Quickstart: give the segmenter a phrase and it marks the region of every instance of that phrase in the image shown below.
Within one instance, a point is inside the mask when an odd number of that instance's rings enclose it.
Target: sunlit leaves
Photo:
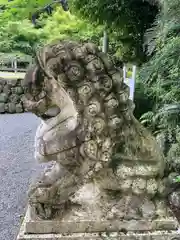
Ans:
[[[54,13],[52,17],[47,20],[46,25],[45,25],[43,30],[45,35],[47,35],[48,42],[49,41],[57,39],[62,39],[83,40],[93,40],[97,44],[98,44],[103,32],[103,27],[101,26],[96,26],[78,18],[68,12],[64,12],[61,8],[58,8],[56,12]]]
[[[120,56],[123,60],[128,61],[140,63],[145,60],[145,55],[143,49],[143,37],[146,29],[150,27],[158,11],[158,6],[154,4],[149,4],[149,1],[139,0],[89,0],[70,0],[71,5],[79,15],[91,21],[103,24],[110,30],[113,32],[119,32],[123,33],[123,39],[119,38],[119,36],[115,36],[116,41],[122,43],[121,52],[118,50]]]
[[[91,40],[97,44],[99,44],[99,42],[103,33],[103,29],[102,26],[97,26],[81,19],[71,14],[62,10],[62,7],[56,7],[53,12],[53,15],[45,18],[42,14],[38,20],[40,24],[41,28],[36,29],[29,18],[29,13],[32,8],[33,13],[42,6],[44,7],[47,1],[40,0],[31,2],[26,0],[18,1],[20,0],[14,0],[13,3],[11,1],[11,7],[7,8],[0,16],[0,52],[22,52],[26,54],[34,54],[36,48],[48,42],[58,39]],[[28,1],[31,5],[26,5]],[[15,8],[16,5],[19,8]]]

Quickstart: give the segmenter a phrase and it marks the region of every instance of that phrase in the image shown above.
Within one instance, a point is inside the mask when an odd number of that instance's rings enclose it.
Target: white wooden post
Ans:
[[[14,72],[17,73],[17,58],[15,58],[14,63]]]
[[[123,74],[124,82],[129,86],[130,90],[130,92],[129,99],[133,101],[134,100],[135,84],[136,68],[136,66],[133,66],[132,72],[132,76],[130,77],[131,78],[127,77],[127,71],[125,65],[123,68]]]
[[[11,68],[14,69],[14,67],[13,58],[11,61]]]
[[[132,102],[134,99],[135,85],[136,69],[136,66],[133,66],[132,77],[132,82],[131,86],[132,92],[130,93],[131,95]]]
[[[107,32],[108,31],[104,30],[103,42],[102,51],[105,53],[109,52],[108,51],[108,37]]]
[[[125,82],[126,76],[126,67],[124,65],[123,70],[123,78]]]

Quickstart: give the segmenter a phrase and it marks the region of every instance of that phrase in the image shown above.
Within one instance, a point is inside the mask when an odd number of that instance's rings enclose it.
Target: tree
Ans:
[[[150,35],[149,41],[145,42],[149,44],[150,61],[143,65],[139,73],[138,80],[142,82],[148,91],[148,95],[155,99],[154,105],[149,113],[147,113],[141,117],[142,122],[152,130],[155,134],[160,133],[169,145],[176,143],[171,141],[172,137],[168,137],[175,135],[174,140],[177,134],[173,134],[180,128],[180,80],[179,82],[180,74],[180,33],[179,17],[180,9],[180,0],[167,0],[165,1],[161,0],[161,10],[157,17],[153,27],[147,32],[147,39]]]
[[[91,24],[86,21],[79,18],[69,12],[64,12],[61,8],[57,8],[57,9],[52,16],[48,18],[44,26],[43,31],[44,35],[45,35],[48,42],[51,41],[59,39],[61,40],[64,39],[78,40],[85,41],[90,40],[99,45],[103,32],[103,30],[102,26],[98,26],[94,24]]]
[[[1,12],[1,16],[0,18],[3,22],[7,23],[6,22],[13,20],[13,21],[18,20],[30,19],[31,15],[40,8],[41,8],[48,4],[49,2],[49,0],[38,0],[34,1],[24,0],[16,0],[10,1],[10,2],[6,0],[7,1],[3,0],[1,4],[3,4],[0,6],[5,6],[5,9]]]
[[[159,10],[157,2],[152,1],[136,0],[110,0],[112,1],[104,0],[91,0],[93,1],[85,0],[71,0],[70,3],[72,4],[74,11],[78,12],[82,16],[91,21],[96,22],[105,26],[110,32],[114,32],[116,42],[121,42],[126,49],[122,54],[124,59],[127,53],[130,55],[129,60],[139,62],[145,61],[146,58],[143,49],[143,39],[145,31],[150,27],[154,20]],[[120,48],[122,49],[122,45]]]
[[[157,18],[155,27],[150,29],[153,36],[151,39],[151,42],[153,39],[154,50],[150,61],[145,64],[142,68],[139,74],[139,78],[150,90],[151,88],[150,94],[155,96],[159,106],[161,107],[164,104],[178,103],[180,100],[180,83],[179,79],[180,75],[180,37],[179,33],[180,29],[179,20],[179,14],[180,8],[178,4],[180,4],[180,0],[167,0],[162,2],[162,6],[161,11]]]
[[[5,25],[0,25],[0,46],[1,52],[4,52],[9,53],[14,52],[18,53],[18,52],[30,55],[33,53],[33,49],[36,49],[36,45],[40,44],[42,40],[43,32],[42,30],[35,30],[32,25],[28,20],[23,20],[21,21],[10,21]]]
[[[32,54],[33,50],[37,44],[41,41],[42,34],[42,30],[36,31],[33,26],[29,20],[30,16],[30,13],[36,11],[40,7],[45,5],[43,4],[47,4],[48,0],[39,0],[35,1],[21,0],[16,0],[9,2],[5,1],[1,1],[1,6],[5,6],[3,11],[1,11],[0,16],[0,51],[3,52],[10,53],[14,52],[16,54],[22,53],[27,54]]]
[[[40,22],[41,28],[36,29],[29,18],[28,10],[34,8],[33,12],[45,3],[45,1],[38,1],[33,6],[33,4],[29,7],[26,0],[18,1],[20,0],[16,0],[12,3],[17,5],[8,5],[0,16],[0,46],[1,52],[5,52],[8,53],[12,52],[17,53],[21,53],[33,55],[37,47],[38,47],[48,42],[58,39],[86,40],[90,40],[98,44],[103,31],[101,26],[96,26],[95,24],[91,24],[86,21],[80,19],[73,15],[68,12],[63,11],[62,7],[56,7],[53,12],[51,16],[44,17],[43,13],[38,20]],[[18,16],[13,13],[18,11]]]

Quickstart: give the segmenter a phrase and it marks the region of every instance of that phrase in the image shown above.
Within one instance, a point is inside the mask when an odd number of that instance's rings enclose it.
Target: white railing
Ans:
[[[13,72],[15,73],[20,72],[26,72],[26,71],[30,64],[32,64],[33,61],[32,58],[30,58],[26,60],[27,59],[21,59],[16,57],[8,58],[10,59],[5,59],[0,57],[0,71]]]

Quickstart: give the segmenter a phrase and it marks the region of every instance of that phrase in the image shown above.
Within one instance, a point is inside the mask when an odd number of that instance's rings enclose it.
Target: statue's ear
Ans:
[[[40,87],[42,85],[44,78],[39,66],[37,65],[32,65],[27,71],[25,76],[24,78],[23,85],[25,88]]]
[[[35,83],[37,74],[37,69],[36,65],[34,65],[30,67],[27,71],[25,75],[23,83],[23,87],[27,87]]]

